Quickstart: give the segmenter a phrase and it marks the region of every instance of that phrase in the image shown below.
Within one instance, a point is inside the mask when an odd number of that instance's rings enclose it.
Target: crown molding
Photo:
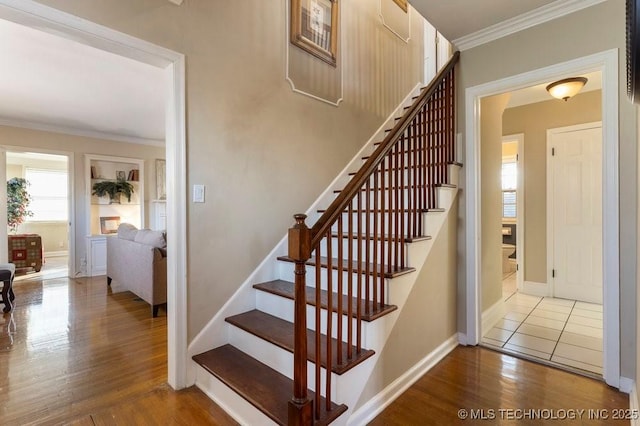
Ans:
[[[165,147],[164,140],[151,139],[133,136],[98,131],[81,129],[70,127],[47,124],[23,120],[19,120],[4,118],[0,117],[0,126],[4,126],[28,129],[33,130],[50,132],[75,136],[87,137],[96,139],[109,140],[117,142],[131,143],[161,147]]]
[[[175,4],[179,6],[182,5],[183,1],[184,0],[169,0],[170,2]]]
[[[598,4],[607,0],[558,0],[548,5],[533,10],[467,35],[451,41],[460,51],[464,51],[532,27]]]

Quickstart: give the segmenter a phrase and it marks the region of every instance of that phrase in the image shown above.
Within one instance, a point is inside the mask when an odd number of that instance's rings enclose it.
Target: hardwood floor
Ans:
[[[167,366],[167,325],[165,312],[161,310],[158,318],[151,318],[149,305],[139,300],[130,292],[112,294],[104,277],[75,279],[64,278],[25,280],[13,283],[16,299],[14,312],[0,317],[0,424],[63,424],[76,420],[82,424],[159,424],[148,419],[162,418],[164,424],[235,424],[225,413],[196,388],[174,393],[166,384]],[[181,423],[173,418],[196,419],[188,423]]]
[[[608,386],[603,382],[517,358],[480,347],[465,347],[459,346],[405,392],[379,415],[370,425],[404,425],[505,424],[583,424],[596,425],[629,424],[629,420],[615,420],[616,415],[629,414],[629,396]]]
[[[195,387],[176,392],[166,386],[166,314],[162,309],[158,318],[152,318],[148,304],[137,300],[131,292],[112,294],[104,277],[75,279],[61,278],[15,282],[16,304],[14,312],[0,317],[0,424],[141,425],[231,425],[236,424],[225,412]],[[584,409],[581,420],[586,424],[611,424],[614,408],[628,409],[628,397],[601,382],[477,347],[458,347],[401,396],[373,421],[372,425],[484,424],[517,423],[501,417],[499,409],[550,409],[557,415],[560,409]],[[457,411],[462,408],[486,417],[495,416],[493,420],[459,420]],[[607,410],[608,420],[589,421],[589,410]],[[518,412],[503,412],[516,416]]]

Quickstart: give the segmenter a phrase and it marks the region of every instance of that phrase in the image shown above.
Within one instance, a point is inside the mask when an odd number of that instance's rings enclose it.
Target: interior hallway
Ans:
[[[603,373],[603,316],[602,305],[582,302],[574,300],[532,296],[516,292],[516,273],[503,278],[503,297],[505,301],[505,316],[483,336],[481,344],[516,354],[528,356],[566,368],[574,368],[586,374],[593,374],[601,377]]]

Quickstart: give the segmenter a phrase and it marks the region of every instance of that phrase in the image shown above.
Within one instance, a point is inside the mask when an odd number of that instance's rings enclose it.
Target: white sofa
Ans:
[[[167,276],[166,237],[164,232],[145,229],[139,230],[131,224],[124,223],[119,226],[117,235],[107,238],[107,281],[114,292],[130,291],[151,305],[153,318],[157,316],[159,306],[167,302]]]

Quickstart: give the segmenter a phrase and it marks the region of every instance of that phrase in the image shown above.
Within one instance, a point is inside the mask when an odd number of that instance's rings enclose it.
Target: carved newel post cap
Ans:
[[[299,213],[294,215],[294,218],[296,222],[296,225],[303,225],[308,215]]]

